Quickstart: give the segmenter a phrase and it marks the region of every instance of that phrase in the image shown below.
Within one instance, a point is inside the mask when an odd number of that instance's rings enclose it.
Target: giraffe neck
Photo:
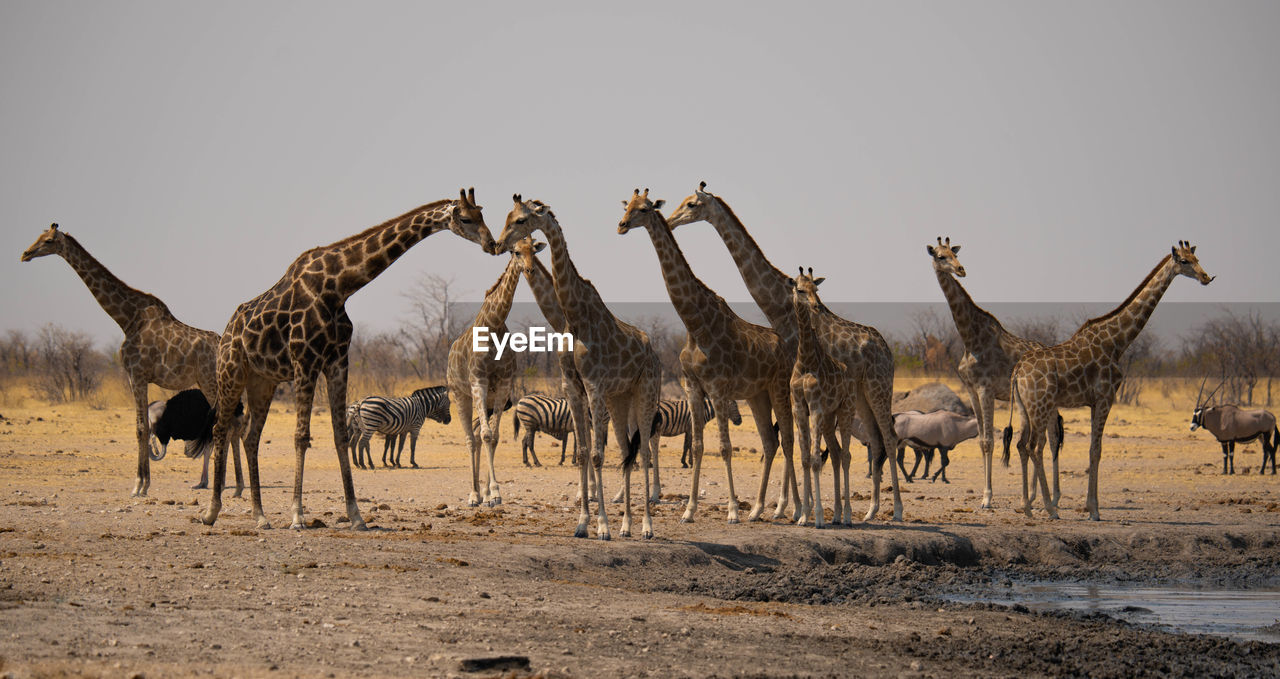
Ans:
[[[1143,329],[1164,294],[1178,273],[1170,255],[1166,255],[1162,261],[1139,285],[1131,295],[1114,310],[1105,315],[1086,322],[1072,337],[1072,341],[1083,341],[1101,347],[1108,356],[1118,359]]]
[[[607,336],[609,327],[617,327],[605,322],[613,318],[594,286],[580,275],[569,254],[562,230],[554,217],[550,215],[540,221],[540,228],[546,237],[552,260],[551,271],[557,298],[570,331],[574,333],[576,340],[581,339],[589,344],[600,344]]]
[[[692,336],[700,345],[707,346],[714,341],[714,328],[727,326],[727,305],[708,287],[696,277],[676,241],[665,219],[657,213],[646,228],[656,250],[667,289],[673,305]]]
[[[444,200],[424,206],[330,245],[313,249],[295,261],[294,267],[302,266],[302,271],[289,270],[291,274],[317,273],[336,279],[336,294],[344,301],[379,275],[410,248],[448,223],[450,212],[456,201]]]
[[[525,271],[525,277],[539,307],[547,321],[558,334],[566,331],[567,323],[559,302],[556,296],[554,284],[550,274],[540,260],[533,257],[533,271]]]
[[[947,301],[959,334],[964,344],[971,352],[976,348],[995,339],[995,329],[1003,329],[999,322],[987,312],[976,305],[968,293],[952,274],[935,270],[936,277]]]
[[[826,357],[818,338],[814,326],[814,312],[807,304],[796,300],[793,304],[794,310],[794,324],[797,334],[797,360],[798,364],[809,370],[816,370]]]
[[[128,334],[130,328],[140,317],[139,311],[144,307],[157,306],[164,310],[165,314],[170,315],[167,306],[154,296],[135,289],[125,284],[85,250],[71,235],[63,234],[67,246],[61,253],[63,257],[80,277],[102,308]]]
[[[520,276],[521,265],[517,256],[512,256],[505,270],[493,287],[487,291],[483,302],[473,324],[474,327],[487,327],[492,330],[504,326],[512,305],[514,295]]]
[[[728,248],[750,293],[784,343],[794,347],[796,337],[791,308],[792,304],[789,277],[772,265],[741,222],[723,200],[716,197],[716,209],[712,210],[709,220]]]

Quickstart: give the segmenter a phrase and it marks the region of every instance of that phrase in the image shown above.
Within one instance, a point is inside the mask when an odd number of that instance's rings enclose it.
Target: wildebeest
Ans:
[[[949,451],[962,442],[978,436],[978,422],[975,416],[965,417],[943,409],[929,413],[917,411],[906,411],[894,414],[894,428],[900,438],[896,461],[910,483],[923,457],[925,461],[924,476],[927,477],[933,451],[937,449],[941,456],[940,466],[930,480],[935,482],[940,475],[944,483],[949,483],[945,476],[945,470],[949,463]],[[903,460],[907,445],[916,451],[916,461],[910,473],[906,472]]]

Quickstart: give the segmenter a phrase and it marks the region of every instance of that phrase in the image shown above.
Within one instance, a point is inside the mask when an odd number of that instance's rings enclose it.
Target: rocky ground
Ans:
[[[198,465],[175,454],[155,464],[149,498],[128,498],[133,474],[131,411],[63,406],[3,409],[0,432],[0,672],[16,676],[188,676],[293,677],[485,675],[604,676],[1004,676],[1075,675],[1276,676],[1280,671],[1280,645],[1180,634],[1124,623],[1104,614],[1037,613],[1020,606],[954,603],[948,596],[982,596],[1015,580],[1168,583],[1261,587],[1280,585],[1280,480],[1251,472],[1222,478],[1216,446],[1171,408],[1120,408],[1113,413],[1103,466],[1101,524],[1084,520],[1087,414],[1068,418],[1060,521],[1013,512],[1020,481],[1014,469],[996,468],[996,510],[979,509],[981,466],[976,444],[966,443],[953,454],[948,484],[904,483],[905,523],[892,524],[885,508],[875,522],[820,531],[779,521],[726,525],[724,463],[709,455],[703,473],[705,494],[694,524],[680,524],[691,474],[670,467],[680,450],[664,447],[663,503],[656,506],[655,540],[618,537],[620,506],[610,505],[613,541],[574,539],[576,472],[566,467],[523,468],[510,440],[498,451],[504,503],[495,509],[466,507],[469,474],[457,427],[427,426],[418,453],[419,469],[355,471],[356,489],[371,531],[354,533],[343,522],[340,482],[331,442],[318,437],[306,468],[307,531],[288,530],[293,471],[292,412],[280,407],[269,419],[262,457],[264,506],[276,530],[258,530],[244,500],[226,497],[223,515],[213,528],[193,520],[209,501],[209,491],[191,489]],[[760,467],[749,426],[734,433],[736,488],[744,507],[755,494]],[[869,481],[855,473],[856,514],[865,512]],[[1237,454],[1237,471],[1258,464],[1257,445]],[[313,431],[328,432],[327,414],[316,413]],[[606,472],[606,492],[617,488],[618,473]]]

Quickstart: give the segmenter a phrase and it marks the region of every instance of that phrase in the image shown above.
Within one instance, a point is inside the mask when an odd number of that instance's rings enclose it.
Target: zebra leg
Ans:
[[[535,443],[531,435],[528,449],[530,458],[532,459],[532,466],[536,467],[540,467],[542,466],[536,454]],[[529,466],[528,460],[525,466]]]
[[[419,429],[413,429],[409,432],[410,440],[410,447],[411,457],[410,464],[412,468],[419,468],[416,462],[416,443],[419,433]]]

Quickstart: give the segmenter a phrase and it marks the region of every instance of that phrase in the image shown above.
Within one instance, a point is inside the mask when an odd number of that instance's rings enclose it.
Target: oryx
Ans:
[[[1265,473],[1267,460],[1271,460],[1271,474],[1276,475],[1276,452],[1280,437],[1275,415],[1262,409],[1245,410],[1233,405],[1208,405],[1222,383],[1202,402],[1200,396],[1203,391],[1203,380],[1190,423],[1191,432],[1200,427],[1208,429],[1222,445],[1223,459],[1223,474],[1234,474],[1234,449],[1236,443],[1247,443],[1260,439],[1263,449],[1262,468],[1261,473]]]

